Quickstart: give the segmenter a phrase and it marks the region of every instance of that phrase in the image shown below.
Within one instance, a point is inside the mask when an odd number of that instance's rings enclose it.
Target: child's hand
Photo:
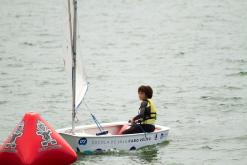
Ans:
[[[131,126],[132,125],[136,124],[134,120],[132,118],[131,122]]]

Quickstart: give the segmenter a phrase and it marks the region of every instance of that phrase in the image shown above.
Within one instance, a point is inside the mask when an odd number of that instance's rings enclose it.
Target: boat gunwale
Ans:
[[[159,130],[152,132],[141,133],[129,134],[111,135],[101,135],[97,136],[95,133],[95,135],[84,133],[86,134],[77,135],[77,133],[73,134],[64,132],[67,130],[71,130],[71,127],[61,128],[63,129],[59,129],[55,130],[60,134],[62,134],[64,135],[76,137],[80,138],[80,137],[97,138],[102,138],[119,137],[130,137],[144,135],[144,136],[150,134],[154,134],[162,132],[165,132],[170,130],[170,127],[160,126],[162,125],[156,125],[155,123],[155,127],[159,129]],[[114,122],[112,123],[101,123],[102,127],[111,126],[115,126],[119,125],[119,126],[127,124],[130,124],[126,122]],[[90,124],[92,125],[84,125],[75,127],[75,133],[77,129],[82,129],[96,128],[98,127],[94,124]],[[84,136],[81,136],[82,135]]]

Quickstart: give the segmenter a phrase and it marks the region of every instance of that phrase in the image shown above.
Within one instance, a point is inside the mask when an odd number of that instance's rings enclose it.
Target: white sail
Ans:
[[[80,59],[80,58],[79,54],[77,57],[76,74],[76,94],[75,105],[76,109],[79,108],[80,105],[87,91],[88,85],[86,78],[86,76],[85,71],[82,65],[82,63]]]
[[[76,77],[76,92],[75,105],[76,109],[79,108],[80,105],[86,93],[88,85],[86,78],[85,70],[84,69],[82,65],[82,63],[79,56],[77,54]],[[65,57],[65,64],[66,70],[68,73],[71,80],[72,65],[72,62],[71,53]]]
[[[75,109],[79,108],[80,105],[86,93],[88,85],[86,78],[86,76],[82,62],[80,56],[80,54],[76,54],[76,66],[75,90]],[[74,5],[73,0],[68,0],[68,16],[69,14],[68,20],[69,20],[67,33],[68,35],[68,39],[67,44],[68,44],[66,57],[65,58],[65,66],[70,76],[70,80],[72,76],[73,56],[73,44],[74,36],[76,41],[76,36],[73,35],[77,33],[73,33],[74,27],[73,28],[74,22]],[[75,50],[76,48],[76,47],[74,48]]]

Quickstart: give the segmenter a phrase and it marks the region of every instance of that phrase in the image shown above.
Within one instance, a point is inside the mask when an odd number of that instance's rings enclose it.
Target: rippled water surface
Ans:
[[[150,84],[154,90],[154,100],[158,108],[158,123],[172,128],[167,143],[132,152],[116,152],[97,155],[79,156],[79,160],[75,165],[84,164],[166,164],[170,165],[181,164],[239,164],[243,165],[247,163],[247,30],[247,0],[241,0],[130,0],[78,0],[79,18],[79,51],[82,56],[90,85],[89,90],[85,99],[90,108],[88,110],[83,104],[79,113],[79,124],[88,124],[93,123],[89,115],[92,111],[102,122],[121,121],[128,120],[131,116],[136,115],[139,104],[137,96],[137,87],[142,84]],[[0,142],[4,140],[26,112],[33,111],[40,113],[55,129],[71,125],[71,92],[69,79],[64,69],[63,58],[65,54],[66,40],[66,1],[56,0],[33,1],[29,0],[1,0],[0,11],[0,118],[1,125],[0,132]]]

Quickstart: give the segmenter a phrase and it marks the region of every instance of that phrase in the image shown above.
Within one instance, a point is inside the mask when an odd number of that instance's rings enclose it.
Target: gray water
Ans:
[[[79,119],[78,124],[92,124],[92,120],[89,115],[93,111],[101,122],[126,121],[137,113],[139,103],[137,95],[137,89],[139,85],[148,84],[154,88],[154,100],[158,109],[158,124],[171,127],[168,142],[133,152],[116,152],[97,155],[84,156],[80,155],[76,165],[83,164],[165,164],[169,165],[182,164],[247,164],[247,34],[247,0],[241,0],[138,0],[98,0],[79,1],[79,47],[84,63],[90,85],[85,99],[90,109],[86,109],[83,104],[78,115]],[[0,132],[0,143],[5,139],[26,112],[31,111],[38,112],[56,129],[71,125],[71,93],[70,82],[64,68],[63,62],[66,32],[66,1],[56,0],[33,1],[29,0],[1,0],[0,11],[0,118],[1,125]]]

